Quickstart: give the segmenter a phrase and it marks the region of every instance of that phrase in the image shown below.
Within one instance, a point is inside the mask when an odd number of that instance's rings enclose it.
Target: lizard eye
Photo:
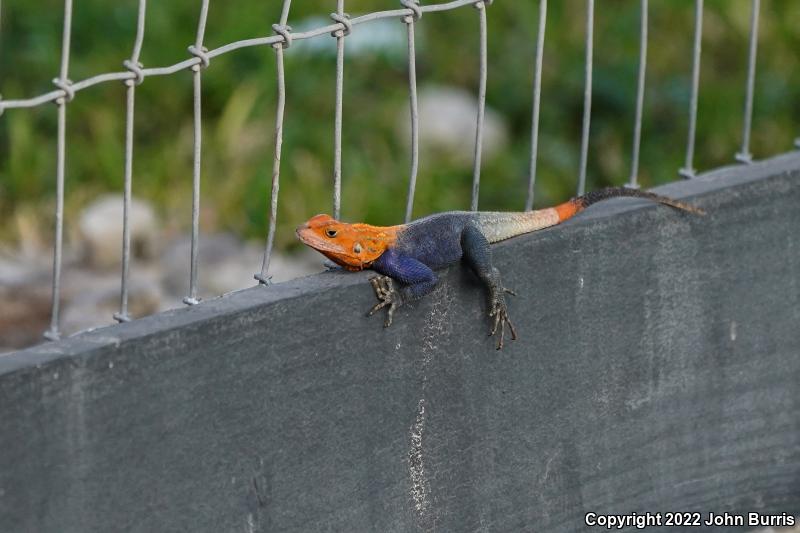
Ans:
[[[332,238],[336,236],[338,232],[337,231],[337,230],[331,228],[327,228],[325,232],[328,237]]]

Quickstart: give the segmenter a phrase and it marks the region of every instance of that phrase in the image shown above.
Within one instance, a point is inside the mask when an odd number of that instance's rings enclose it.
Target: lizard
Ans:
[[[326,214],[318,214],[296,228],[296,235],[302,243],[318,251],[338,265],[349,271],[374,270],[380,275],[369,279],[378,301],[367,313],[369,317],[383,308],[387,309],[384,327],[391,326],[395,311],[405,304],[423,297],[433,291],[439,281],[435,271],[461,261],[465,262],[488,291],[491,330],[488,336],[494,336],[499,331],[497,350],[503,349],[506,325],[513,341],[517,339],[517,332],[509,317],[506,295],[516,295],[503,285],[499,271],[493,264],[491,244],[556,225],[571,218],[594,203],[617,197],[643,198],[684,211],[701,215],[706,214],[702,210],[671,198],[628,187],[611,187],[590,192],[553,207],[525,212],[454,211],[433,214],[404,224],[391,226],[375,226],[363,223],[348,223],[337,220]]]

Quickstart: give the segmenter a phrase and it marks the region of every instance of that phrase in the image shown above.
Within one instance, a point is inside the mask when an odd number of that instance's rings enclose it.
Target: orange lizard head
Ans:
[[[299,239],[308,246],[318,251],[339,265],[349,270],[358,271],[368,267],[386,251],[388,247],[396,241],[398,226],[386,227],[373,226],[366,224],[351,224],[338,221],[325,214],[320,214],[309,219],[305,224],[298,226],[296,233]]]

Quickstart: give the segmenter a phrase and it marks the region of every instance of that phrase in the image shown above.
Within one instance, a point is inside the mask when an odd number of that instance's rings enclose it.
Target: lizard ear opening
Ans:
[[[361,243],[357,242],[356,242],[353,248],[353,252],[357,254],[360,254],[362,251],[362,247]]]

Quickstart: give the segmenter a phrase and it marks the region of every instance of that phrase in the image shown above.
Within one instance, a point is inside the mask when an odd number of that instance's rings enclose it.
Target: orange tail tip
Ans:
[[[559,218],[559,222],[563,222],[568,219],[574,216],[585,208],[578,202],[573,199],[567,202],[566,202],[554,207],[557,213]]]

